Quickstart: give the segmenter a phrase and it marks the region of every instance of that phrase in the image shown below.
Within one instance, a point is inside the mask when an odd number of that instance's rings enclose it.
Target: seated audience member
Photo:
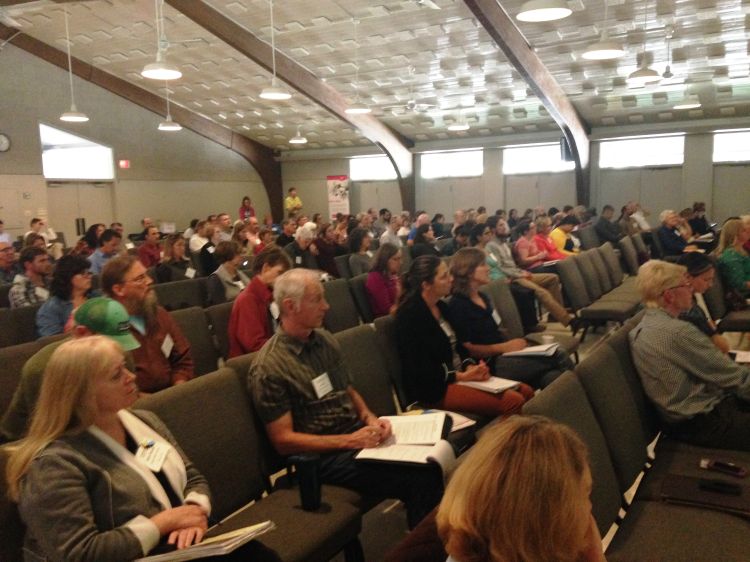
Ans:
[[[664,210],[660,215],[660,219],[662,224],[657,231],[656,234],[661,244],[665,256],[679,256],[682,252],[696,250],[695,246],[689,245],[680,233],[678,227],[680,221],[680,217],[674,210]]]
[[[635,214],[636,208],[635,203],[629,202],[621,208],[621,214],[618,220],[618,224],[622,232],[627,236],[631,236],[642,231],[639,224],[633,217],[634,212]]]
[[[692,208],[689,207],[684,209],[678,213],[679,217],[679,222],[677,226],[677,230],[686,242],[690,242],[693,240],[694,234],[691,227],[689,222],[693,215]]]
[[[724,223],[721,231],[719,243],[714,253],[718,256],[719,270],[728,287],[738,292],[744,297],[750,296],[750,258],[744,246],[750,239],[750,225],[742,219],[730,219]]]
[[[106,228],[106,225],[101,223],[97,223],[90,226],[87,230],[83,238],[87,246],[87,257],[94,253],[100,244],[100,238]]]
[[[379,210],[377,219],[373,223],[373,229],[375,233],[375,238],[378,239],[383,235],[388,228],[392,217],[392,214],[388,208],[383,208]]]
[[[314,452],[320,454],[319,476],[322,482],[350,488],[370,496],[399,498],[405,502],[409,526],[413,527],[438,504],[442,493],[442,475],[439,469],[429,470],[402,465],[357,462],[353,458],[360,449],[375,447],[391,435],[390,424],[375,415],[352,385],[337,342],[328,331],[320,329],[324,315],[329,308],[316,272],[303,269],[293,269],[277,278],[274,288],[274,300],[280,311],[280,328],[258,353],[248,375],[248,385],[258,414],[265,425],[270,441],[280,455]]]
[[[318,263],[315,254],[313,254],[313,249],[317,250],[313,243],[315,235],[314,230],[303,227],[298,227],[295,233],[295,238],[293,242],[285,246],[284,250],[290,257],[295,268],[319,269]]]
[[[423,212],[417,212],[417,216],[414,225],[410,230],[407,236],[407,245],[411,246],[415,244],[415,240],[419,227],[425,225],[430,226],[430,222],[429,215]],[[434,232],[432,238],[434,241]]]
[[[297,227],[296,220],[293,218],[289,218],[283,221],[282,226],[283,230],[276,239],[276,243],[279,247],[284,248],[289,244],[294,243],[294,237]]]
[[[46,220],[39,218],[33,218],[30,222],[30,226],[31,230],[24,234],[24,240],[29,234],[34,233],[43,237],[45,243],[45,247],[52,258],[56,260],[60,258],[63,254],[63,247],[61,243],[57,241],[57,235],[53,229],[48,226]]]
[[[353,277],[370,271],[373,263],[373,252],[369,249],[372,241],[372,236],[368,231],[362,228],[356,228],[349,234],[349,242],[350,254],[348,259],[350,270]]]
[[[155,267],[160,263],[161,259],[160,233],[156,226],[152,226],[147,229],[146,236],[143,243],[139,246],[137,251],[138,257],[142,264],[147,268]]]
[[[537,227],[533,222],[525,221],[516,226],[516,231],[519,236],[515,243],[514,247],[518,262],[521,267],[528,270],[534,270],[542,266],[548,258],[549,254],[547,250],[540,246],[540,241],[537,235]]]
[[[188,245],[189,249],[192,254],[199,254],[204,245],[210,241],[205,235],[206,229],[209,226],[207,221],[200,221],[196,224],[194,233],[190,237]]]
[[[182,233],[182,237],[186,240],[186,244],[190,239],[195,233],[197,225],[200,221],[196,218],[190,220],[189,227]]]
[[[484,223],[479,223],[474,226],[471,231],[470,240],[471,247],[481,250],[485,257],[486,263],[489,269],[489,275],[491,280],[501,279],[506,277],[499,265],[499,257],[495,256],[492,252],[487,251],[487,244],[491,239],[493,235],[491,227]]]
[[[7,284],[11,284],[15,278],[16,275],[21,272],[17,262],[14,247],[9,243],[0,241],[0,283]]]
[[[200,250],[198,258],[205,275],[209,275],[215,271],[219,265],[214,256],[216,245],[220,242],[219,230],[213,226],[206,226],[204,230],[204,236],[206,236],[208,241],[203,246]]]
[[[258,255],[260,252],[271,244],[273,244],[274,234],[272,229],[266,226],[260,228],[258,235],[259,243],[253,247],[253,255]]]
[[[112,229],[105,229],[99,238],[99,247],[87,258],[91,264],[91,272],[95,275],[99,275],[107,261],[118,254],[122,236]]]
[[[726,354],[731,348],[727,340],[718,333],[716,324],[711,317],[704,299],[703,294],[712,286],[716,273],[714,264],[711,259],[703,254],[695,252],[691,252],[681,255],[677,263],[687,269],[687,278],[693,290],[693,303],[690,309],[680,314],[679,318],[692,323],[712,340],[719,350]]]
[[[194,378],[193,361],[188,341],[170,315],[163,307],[159,306],[152,288],[153,281],[140,261],[130,255],[111,259],[106,265],[101,276],[101,285],[105,294],[122,304],[130,316],[130,331],[141,346],[133,351],[138,387],[141,391],[151,393]]]
[[[155,273],[157,282],[162,283],[195,278],[196,272],[191,266],[191,262],[186,256],[186,241],[184,237],[178,234],[172,234],[166,237],[164,244],[164,255],[161,262],[156,268]]]
[[[600,217],[595,224],[594,228],[602,243],[609,241],[614,244],[618,242],[622,238],[623,234],[618,223],[612,220],[614,215],[614,207],[609,205],[605,205],[602,210]]]
[[[139,241],[144,241],[148,234],[148,229],[155,225],[152,219],[148,217],[144,217],[140,222],[143,228],[141,232],[136,235],[130,235],[134,240]]]
[[[567,216],[562,219],[556,228],[549,233],[549,239],[551,239],[559,253],[568,256],[577,254],[579,252],[572,238],[571,233],[580,222],[575,216]]]
[[[29,247],[21,252],[19,261],[24,273],[16,276],[9,292],[10,308],[17,308],[39,304],[46,302],[50,295],[50,285],[52,268],[48,254],[44,249]]]
[[[45,369],[53,352],[68,339],[63,339],[49,344],[37,352],[24,364],[18,386],[16,388],[11,402],[0,423],[0,441],[14,441],[22,438],[26,433],[32,413],[37,401]],[[127,352],[140,346],[130,332],[128,326],[129,317],[122,305],[111,299],[104,297],[96,297],[88,300],[74,311],[74,325],[70,333],[73,339],[97,334],[104,335],[116,342]]]
[[[456,343],[456,350],[462,359],[487,360],[491,372],[501,377],[524,382],[535,388],[546,387],[566,369],[574,367],[564,351],[560,351],[552,357],[504,357],[505,353],[522,350],[527,347],[526,339],[518,338],[508,340],[500,331],[500,316],[494,309],[490,298],[478,290],[490,282],[489,269],[483,252],[476,248],[466,248],[456,253],[451,260],[452,290],[452,297],[447,307],[448,318],[455,331]]]
[[[444,232],[445,216],[440,213],[436,213],[432,219],[431,223],[435,237],[436,238],[441,238],[448,233]]]
[[[559,278],[555,273],[532,273],[518,267],[514,259],[508,239],[510,232],[506,221],[500,220],[495,216],[488,219],[488,226],[495,224],[495,238],[486,244],[486,250],[497,262],[497,266],[502,273],[511,280],[513,284],[522,286],[533,291],[537,298],[549,312],[552,317],[564,326],[568,326],[573,317],[563,306],[562,291]]]
[[[409,271],[404,277],[404,292],[396,313],[396,331],[398,350],[403,365],[404,383],[408,399],[430,407],[469,412],[489,417],[505,416],[519,413],[524,403],[533,396],[533,389],[522,383],[517,390],[508,390],[496,395],[454,383],[462,381],[482,381],[490,377],[490,370],[484,362],[463,362],[456,349],[456,330],[449,321],[448,307],[442,299],[450,294],[452,278],[445,263],[436,256],[422,256],[413,261]],[[478,249],[461,250],[483,254]]]
[[[3,242],[8,244],[12,244],[12,239],[11,235],[7,232],[5,232],[5,228],[4,223],[1,219],[0,221],[0,242]]]
[[[696,236],[708,234],[713,232],[710,224],[706,217],[706,206],[704,202],[694,202],[692,207],[693,215],[689,220],[690,227]]]
[[[216,247],[214,256],[219,266],[207,279],[207,303],[212,305],[234,300],[247,286],[250,281],[247,275],[238,268],[244,259],[240,245],[234,241],[222,241]]]
[[[215,226],[219,238],[218,242],[225,241],[230,241],[232,238],[232,221],[230,215],[227,213],[221,213],[217,215]]]
[[[348,248],[338,244],[335,228],[331,223],[323,223],[319,228],[318,234],[315,240],[315,245],[318,251],[317,260],[319,268],[333,277],[339,277],[340,275],[335,260],[335,256],[344,255],[348,253]]]
[[[490,428],[471,449],[452,477],[437,513],[437,528],[451,562],[481,561],[486,562],[605,562],[600,534],[592,513],[591,499],[592,479],[586,447],[575,433],[567,427],[538,416],[516,417]]]
[[[380,246],[374,258],[374,262],[366,280],[365,287],[372,314],[376,318],[394,313],[401,293],[400,275],[402,263],[402,252],[400,248],[390,244],[385,244]]]
[[[379,240],[381,246],[385,244],[390,244],[400,248],[403,246],[403,242],[398,235],[398,231],[401,225],[401,217],[397,215],[391,217],[386,229],[382,234]]]
[[[629,334],[632,357],[641,379],[646,394],[656,407],[665,433],[676,439],[702,446],[750,451],[750,368],[737,364],[724,354],[693,324],[679,320],[679,315],[691,308],[693,292],[684,267],[659,260],[651,260],[639,268],[638,283],[647,310],[642,320]]]
[[[253,263],[251,280],[246,290],[242,291],[235,300],[233,304],[228,326],[229,348],[229,357],[234,357],[253,352],[258,351],[273,334],[276,321],[269,309],[273,298],[273,287],[277,277],[291,268],[291,262],[285,252],[273,244],[257,255]]]
[[[23,242],[23,248],[32,247],[42,249],[46,251],[46,243],[44,238],[40,235],[31,231],[24,239]]]
[[[434,246],[435,238],[432,227],[428,222],[417,227],[412,241],[413,243],[410,249],[412,258],[415,259],[424,255],[441,256],[440,251]]]
[[[53,273],[50,288],[51,296],[36,313],[36,329],[39,337],[49,336],[62,333],[66,330],[73,311],[92,296],[91,291],[92,277],[88,260],[80,256],[70,255],[63,257],[59,260]]]
[[[103,335],[66,342],[55,351],[50,359],[28,435],[10,455],[7,471],[10,498],[17,501],[20,515],[26,527],[24,551],[35,560],[126,561],[146,556],[164,538],[179,549],[201,541],[211,509],[210,495],[206,481],[184,455],[163,423],[151,412],[129,409],[139,396],[135,376],[126,368],[122,348]],[[139,451],[148,440],[165,455],[158,469],[139,459]]]
[[[465,224],[454,230],[453,238],[440,249],[443,256],[451,256],[457,252],[461,248],[468,247],[470,238],[471,230],[469,226]]]
[[[260,229],[259,223],[257,217],[250,217],[246,223],[240,222],[238,221],[235,225],[232,239],[239,243],[245,255],[249,256],[253,255],[254,248],[260,243],[260,239],[259,235]]]

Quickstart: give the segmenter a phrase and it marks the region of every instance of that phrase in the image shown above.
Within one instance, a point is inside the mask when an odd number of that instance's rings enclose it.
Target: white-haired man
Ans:
[[[400,498],[406,503],[409,525],[413,527],[436,506],[442,495],[442,475],[436,467],[424,468],[355,462],[354,456],[360,449],[375,447],[391,435],[390,423],[378,418],[369,408],[362,397],[353,387],[337,343],[330,333],[320,328],[328,306],[317,273],[303,269],[293,269],[278,277],[274,286],[274,300],[280,311],[280,326],[275,335],[262,347],[249,372],[248,385],[257,411],[276,450],[283,455],[310,452],[320,454],[320,481],[350,488],[370,496]]]
[[[284,249],[291,259],[294,268],[320,269],[315,254],[317,250],[313,243],[315,232],[313,229],[302,226],[295,231],[294,241],[286,245]]]

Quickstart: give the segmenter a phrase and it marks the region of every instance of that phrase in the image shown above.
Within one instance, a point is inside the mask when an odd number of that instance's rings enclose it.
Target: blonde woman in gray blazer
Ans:
[[[27,529],[24,546],[24,561],[59,560],[123,562],[145,556],[164,539],[182,549],[202,540],[211,508],[208,484],[181,451],[162,422],[151,412],[128,410],[138,396],[135,377],[125,366],[122,349],[111,339],[100,335],[67,341],[54,352],[46,370],[38,405],[27,436],[12,454],[8,464],[9,495],[19,504],[19,511]]]

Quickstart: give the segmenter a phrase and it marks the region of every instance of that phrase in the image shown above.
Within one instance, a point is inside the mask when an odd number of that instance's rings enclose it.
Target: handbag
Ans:
[[[725,292],[725,300],[727,308],[733,311],[740,311],[745,310],[749,307],[745,298],[737,289],[733,288],[728,288]]]

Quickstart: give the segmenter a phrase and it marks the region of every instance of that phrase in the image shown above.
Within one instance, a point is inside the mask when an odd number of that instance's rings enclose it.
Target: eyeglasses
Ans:
[[[124,283],[128,283],[130,282],[138,284],[144,284],[149,278],[148,273],[144,273],[132,279],[126,280],[125,279]]]

